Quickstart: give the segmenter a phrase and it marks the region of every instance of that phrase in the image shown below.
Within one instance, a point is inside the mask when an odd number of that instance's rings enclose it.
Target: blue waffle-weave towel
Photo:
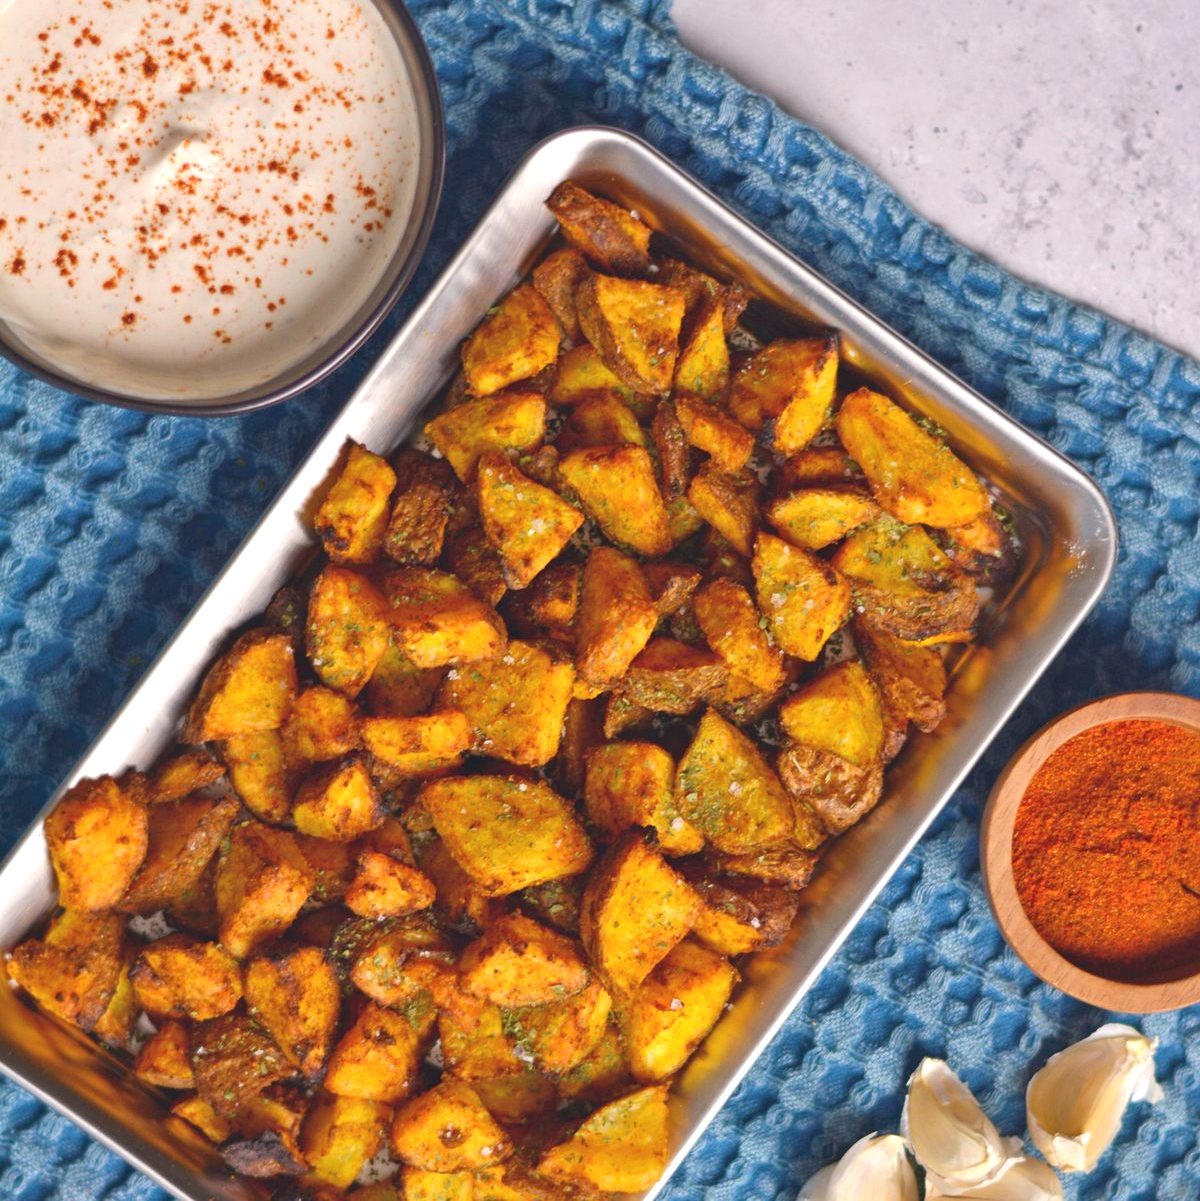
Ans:
[[[1200,367],[1126,327],[1013,279],[920,218],[865,167],[679,46],[662,0],[417,0],[413,7],[436,61],[447,111],[449,154],[445,196],[434,240],[409,297],[420,295],[524,152],[550,131],[587,121],[621,125],[647,138],[749,218],[1096,476],[1118,511],[1123,550],[1107,596],[748,1077],[668,1190],[669,1201],[790,1199],[807,1175],[869,1130],[895,1128],[907,1076],[922,1054],[948,1055],[1007,1134],[1023,1131],[1023,1089],[1036,1062],[1099,1025],[1105,1016],[1040,985],[1003,946],[980,890],[976,833],[985,788],[1020,740],[1064,706],[1123,687],[1165,688],[1200,696]],[[0,839],[9,845],[139,676],[404,317],[408,301],[353,363],[314,393],[259,415],[211,421],[159,418],[83,404],[8,368],[0,371]],[[1199,1196],[1200,1008],[1141,1022],[1163,1041],[1157,1058],[1167,1100],[1131,1113],[1117,1145],[1092,1175],[1066,1185],[1073,1201],[1192,1201]],[[164,1194],[15,1087],[0,1084],[0,1196],[10,1201],[146,1201]]]

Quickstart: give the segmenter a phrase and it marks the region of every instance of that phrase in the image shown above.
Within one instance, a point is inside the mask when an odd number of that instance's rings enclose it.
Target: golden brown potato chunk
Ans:
[[[747,473],[728,475],[718,471],[712,463],[703,466],[693,479],[688,489],[687,498],[700,516],[734,547],[741,556],[749,558],[753,550],[754,538],[759,525],[759,488],[756,479]]]
[[[135,1026],[140,1015],[137,1000],[129,977],[134,953],[127,947],[122,954],[116,985],[109,1003],[93,1028],[91,1033],[104,1044],[119,1051],[131,1051]]]
[[[584,797],[588,820],[605,835],[617,836],[634,826],[650,827],[655,831],[659,847],[668,854],[693,854],[703,849],[703,836],[680,815],[674,794],[675,762],[667,751],[651,742],[612,742],[595,748],[588,753]]]
[[[734,375],[728,405],[730,413],[742,426],[761,434],[767,444],[780,455],[792,455],[804,449],[829,418],[834,398],[838,364],[838,340],[836,335],[798,340],[780,339],[771,343],[744,362]]]
[[[650,639],[658,620],[658,612],[641,569],[634,560],[611,548],[602,546],[592,549],[584,569],[579,612],[576,623],[576,667],[582,681],[600,688],[610,687],[619,680]]]
[[[781,779],[798,806],[803,806],[815,814],[826,832],[831,835],[839,834],[856,823],[877,804],[882,794],[883,772],[880,762],[861,767],[833,753],[798,744],[781,752],[777,764]]]
[[[389,574],[385,581],[394,641],[411,662],[419,668],[430,668],[456,663],[468,663],[492,658],[502,652],[506,641],[505,628],[497,613],[456,577],[445,572],[419,568],[407,568]]]
[[[761,615],[751,596],[741,585],[726,577],[720,577],[705,585],[696,595],[693,606],[696,619],[709,645],[724,661],[731,675],[747,682],[753,689],[771,694],[783,684],[785,672],[782,654],[772,643],[761,625]]]
[[[999,510],[994,510],[967,524],[941,533],[945,552],[955,565],[981,584],[999,587],[1009,581],[1018,564],[1019,545],[1015,531],[1009,527]]]
[[[540,445],[545,436],[546,402],[540,393],[526,389],[513,389],[492,395],[470,400],[446,411],[426,424],[424,432],[450,464],[461,481],[468,484],[472,482],[479,457],[486,451],[529,450]]]
[[[157,804],[179,800],[219,780],[225,773],[224,765],[214,759],[205,749],[195,749],[162,761],[151,774],[148,783],[148,803]]]
[[[143,1045],[134,1062],[134,1073],[142,1081],[153,1086],[171,1089],[189,1089],[194,1087],[195,1080],[191,1062],[190,1035],[186,1024],[179,1021],[167,1021]]]
[[[431,703],[444,673],[441,668],[423,669],[416,667],[393,642],[389,641],[388,647],[376,667],[363,695],[367,712],[374,717],[406,717],[423,713]]]
[[[557,556],[584,520],[583,514],[552,491],[530,479],[500,455],[489,453],[480,457],[477,472],[477,498],[482,526],[489,540],[499,551],[508,587],[523,589]]]
[[[858,618],[854,624],[855,643],[882,697],[887,725],[889,717],[902,724],[910,721],[923,731],[935,729],[945,715],[946,670],[943,658],[935,648],[915,646]]]
[[[866,488],[866,479],[858,465],[846,452],[844,447],[836,445],[811,446],[791,456],[775,468],[774,481],[779,491],[813,488],[847,488],[859,492]]]
[[[506,599],[504,611],[510,631],[524,637],[554,637],[573,644],[575,619],[578,610],[583,567],[576,563],[556,562],[546,568],[521,592],[512,594]]]
[[[93,780],[82,780],[69,789],[45,820],[45,835],[59,890],[59,903],[68,910],[95,911],[111,908],[119,902],[144,861],[149,847],[149,815],[145,806],[130,798],[117,782],[108,776]]]
[[[584,342],[561,355],[556,368],[555,379],[550,392],[550,401],[559,406],[571,407],[589,399],[610,397],[623,401],[642,420],[654,409],[655,399],[626,386],[604,363],[591,345]]]
[[[499,658],[450,670],[438,694],[438,704],[462,711],[473,733],[472,746],[475,751],[510,763],[537,767],[549,762],[557,751],[566,710],[571,698],[575,674],[573,663],[557,660],[536,645],[512,640]]]
[[[435,910],[439,917],[448,927],[470,933],[486,927],[508,908],[504,899],[488,896],[478,884],[459,864],[440,839],[435,839],[421,851],[419,866],[434,882],[436,890]]]
[[[602,394],[597,396],[584,398],[572,408],[557,437],[555,446],[562,453],[584,448],[607,447],[627,445],[647,446],[647,438],[633,410],[618,395]]]
[[[221,944],[237,958],[243,959],[259,946],[287,929],[311,893],[314,881],[313,871],[290,833],[251,820],[234,828],[218,858],[215,881],[215,892]]]
[[[326,495],[314,518],[314,529],[321,539],[327,555],[332,562],[363,564],[373,562],[382,549],[392,491],[396,482],[396,474],[386,460],[352,440],[348,447],[343,468]]]
[[[227,1119],[218,1114],[208,1101],[195,1094],[177,1100],[171,1107],[171,1114],[187,1122],[214,1143],[222,1143],[233,1134],[233,1124]]]
[[[847,451],[861,467],[881,508],[903,522],[949,528],[966,525],[990,511],[990,499],[974,473],[941,441],[921,427],[908,413],[886,397],[863,387],[845,397],[836,419],[837,433]]]
[[[661,493],[672,502],[678,502],[687,488],[693,472],[693,452],[677,413],[676,404],[668,399],[661,399],[656,406],[650,429]]]
[[[326,687],[316,686],[304,690],[298,695],[292,709],[280,732],[287,763],[300,768],[337,758],[354,750],[359,746],[356,705],[345,696]]]
[[[572,247],[567,247],[548,254],[534,269],[532,275],[533,285],[544,299],[558,322],[564,336],[572,340],[577,340],[580,333],[575,304],[575,290],[590,271],[581,253]]]
[[[787,653],[809,662],[815,660],[831,635],[845,623],[850,613],[851,595],[849,584],[840,574],[821,559],[772,535],[762,533],[755,540],[752,567],[755,579],[758,603],[775,643]]]
[[[131,970],[131,981],[140,1006],[153,1017],[204,1021],[222,1016],[234,1008],[242,996],[241,970],[237,962],[226,950],[214,943],[198,941],[185,934],[172,934],[149,944],[138,955]]]
[[[445,1079],[439,1085],[405,1103],[396,1114],[389,1139],[392,1153],[404,1163],[430,1171],[450,1172],[483,1168],[502,1162],[512,1154],[512,1142],[488,1112],[473,1089],[461,1080]]]
[[[860,661],[850,660],[836,665],[802,686],[781,705],[779,715],[780,725],[790,741],[839,756],[863,768],[869,768],[880,761],[884,734],[882,709],[878,690]]]
[[[549,1149],[538,1163],[538,1171],[557,1179],[585,1181],[604,1192],[635,1192],[649,1188],[659,1179],[667,1164],[667,1086],[660,1085],[643,1088],[602,1105],[581,1124],[569,1140]]]
[[[360,991],[380,1004],[406,1011],[408,1006],[432,1005],[432,993],[441,987],[448,973],[453,976],[455,953],[448,939],[428,912],[407,915],[401,922],[389,923],[387,930],[357,956],[351,972],[351,980]]]
[[[535,375],[553,363],[557,357],[561,333],[553,312],[536,288],[530,284],[522,284],[506,296],[489,314],[464,344],[462,354],[463,370],[471,391],[478,396],[486,396]]]
[[[455,972],[436,983],[432,989],[437,1005],[437,1027],[447,1071],[459,1079],[472,1081],[521,1074],[529,1067],[529,1055],[522,1060],[507,1032],[504,1012],[496,1005],[467,993],[459,987]]]
[[[274,1083],[287,1077],[291,1070],[279,1049],[263,1029],[244,1015],[228,1014],[194,1026],[191,1040],[193,1072],[198,1093],[224,1118],[235,1118],[259,1094]]]
[[[336,972],[321,949],[313,947],[284,947],[253,959],[246,966],[244,988],[248,1012],[271,1036],[288,1060],[306,1077],[314,1077],[324,1065],[330,1050],[339,1019],[341,995]]]
[[[671,390],[678,353],[678,342],[685,306],[682,294],[671,288],[638,280],[595,274],[583,280],[576,293],[577,314],[582,332],[609,368],[627,386],[639,392],[661,395]]]
[[[523,1059],[530,1060],[542,1071],[554,1075],[569,1071],[582,1062],[604,1035],[612,1008],[612,998],[594,978],[584,989],[563,1000],[527,1008],[502,1011],[503,1028]]]
[[[870,498],[852,490],[832,488],[804,488],[790,492],[772,501],[766,508],[766,519],[786,540],[797,546],[811,550],[818,550],[838,542],[849,533],[870,521],[878,512],[878,508]]]
[[[610,1017],[600,1038],[591,1049],[573,1068],[559,1076],[556,1082],[560,1097],[566,1100],[601,1102],[619,1093],[629,1082],[628,1064],[622,1040],[614,1019]]]
[[[267,822],[279,822],[285,818],[290,808],[291,796],[288,766],[280,731],[270,730],[234,736],[220,743],[219,750],[228,768],[230,783],[239,797],[253,815]]]
[[[462,987],[468,992],[505,1008],[517,1008],[551,1003],[579,992],[588,984],[589,971],[571,940],[518,913],[513,913],[501,918],[463,951],[459,964]]]
[[[436,890],[433,882],[418,869],[378,851],[365,851],[359,856],[356,873],[345,895],[345,903],[350,910],[360,916],[372,918],[397,917],[428,908],[434,902]]]
[[[653,463],[647,450],[637,446],[582,448],[567,454],[560,463],[560,477],[578,498],[587,514],[594,519],[609,539],[644,556],[653,557],[665,554],[673,544],[666,508],[656,480]]]
[[[319,1094],[309,1110],[302,1126],[301,1145],[311,1176],[342,1191],[350,1187],[368,1160],[378,1152],[383,1143],[392,1115],[392,1107],[384,1103],[357,1098]]]
[[[722,395],[728,386],[730,378],[730,358],[725,333],[723,296],[718,292],[702,300],[688,319],[689,330],[680,350],[675,372],[674,389],[677,398],[696,398],[701,401],[708,401]]]
[[[310,595],[307,621],[306,644],[309,661],[321,681],[328,687],[354,698],[366,685],[388,646],[388,623],[386,606],[380,593],[364,575],[339,566],[326,566],[314,584]]]
[[[518,1075],[508,1075],[489,1080],[472,1080],[472,1085],[485,1107],[496,1120],[506,1125],[526,1124],[536,1118],[547,1114],[555,1108],[558,1096],[554,1083],[548,1076],[533,1068]]]
[[[568,180],[555,187],[546,203],[557,219],[566,240],[604,270],[633,275],[644,273],[650,266],[649,252],[650,230],[639,218],[617,204],[594,195]]]
[[[727,957],[745,954],[761,948],[777,945],[785,938],[792,924],[799,905],[797,894],[778,885],[743,877],[717,875],[706,864],[686,874],[702,903],[692,932],[704,945]]]
[[[725,474],[735,474],[745,466],[753,450],[754,440],[749,431],[705,399],[687,395],[676,396],[675,408],[680,424],[689,443],[709,455],[715,467]]]
[[[621,686],[621,692],[634,703],[652,711],[680,715],[691,713],[701,704],[719,699],[729,671],[721,657],[707,650],[668,638],[653,638],[634,660]]]
[[[456,708],[446,708],[432,713],[410,717],[380,717],[362,719],[361,728],[364,744],[372,754],[406,777],[420,778],[445,772],[457,766],[473,741],[471,725],[466,716]]]
[[[582,899],[580,933],[588,957],[614,992],[621,996],[641,982],[674,945],[689,932],[700,906],[697,898],[682,876],[648,845],[640,833],[630,832],[614,843],[591,874]]]
[[[592,847],[569,804],[547,785],[535,779],[482,775],[467,777],[453,777],[428,783],[422,788],[418,801],[429,814],[448,851],[485,895],[503,896],[531,885],[584,871],[592,859]]]
[[[311,773],[297,793],[292,811],[292,819],[297,830],[312,837],[348,843],[376,828],[382,823],[384,815],[377,790],[364,760],[357,755],[344,759]]]
[[[619,1007],[619,1019],[633,1076],[640,1081],[650,1083],[666,1080],[684,1065],[720,1017],[739,975],[724,957],[690,938],[678,944]]]
[[[384,552],[392,561],[405,566],[433,566],[441,555],[446,527],[452,509],[459,496],[458,482],[449,463],[416,450],[403,449],[394,458],[397,481],[384,540]]]
[[[409,1095],[416,1083],[422,1054],[419,1032],[405,1015],[369,1002],[349,1030],[343,1035],[330,1056],[323,1083],[326,1092],[373,1101],[393,1103]]]

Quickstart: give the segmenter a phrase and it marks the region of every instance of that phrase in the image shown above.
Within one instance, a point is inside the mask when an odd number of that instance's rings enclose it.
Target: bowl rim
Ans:
[[[424,172],[427,151],[427,186],[414,195],[414,212],[420,207],[415,234],[390,286],[349,333],[303,373],[281,385],[263,384],[264,389],[238,400],[216,397],[211,402],[184,404],[168,398],[139,397],[90,384],[32,359],[19,348],[0,338],[0,357],[40,381],[80,398],[153,414],[199,417],[233,416],[267,408],[306,391],[341,367],[376,331],[407,288],[423,258],[439,210],[444,184],[446,144],[444,107],[430,51],[404,0],[371,0],[394,18],[399,29],[389,26],[401,47],[411,78],[418,125],[427,125],[431,143],[417,148]]]
[[[1151,1013],[1182,1008],[1200,1001],[1200,970],[1171,981],[1145,983],[1112,980],[1075,965],[1047,942],[1031,922],[1017,894],[1012,863],[1012,837],[1016,814],[1032,776],[1053,752],[1074,736],[1100,725],[1126,720],[1157,720],[1183,726],[1200,734],[1200,700],[1171,692],[1137,691],[1106,696],[1080,705],[1055,717],[1021,746],[995,780],[981,820],[980,859],[983,882],[993,914],[1008,945],[1036,976],[1064,993],[1096,1006],[1120,1012]]]

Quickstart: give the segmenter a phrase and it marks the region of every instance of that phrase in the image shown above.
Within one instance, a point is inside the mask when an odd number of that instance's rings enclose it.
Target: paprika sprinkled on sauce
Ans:
[[[1147,983],[1171,980],[1200,969],[1200,732],[1162,720],[1132,719],[1105,723],[1076,735],[1052,753],[1031,780],[1017,811],[1013,835],[1013,867],[1017,893],[1032,924],[1053,948],[1078,966],[1110,979]]]
[[[372,292],[402,234],[412,204],[417,136],[413,92],[397,45],[370,0],[12,0],[0,8],[0,315],[32,351],[87,381],[143,395],[209,396],[234,392],[269,378],[308,355],[353,314]]]

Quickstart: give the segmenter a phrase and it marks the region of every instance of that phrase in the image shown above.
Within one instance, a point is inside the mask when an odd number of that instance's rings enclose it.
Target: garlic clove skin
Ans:
[[[926,1190],[926,1201],[1062,1201],[1064,1195],[1062,1185],[1052,1168],[1040,1160],[1023,1157],[1011,1160],[992,1181],[959,1192],[945,1193],[932,1186]]]
[[[876,1201],[919,1201],[916,1177],[907,1155],[905,1141],[900,1136],[871,1134],[852,1145],[839,1161],[820,1170],[801,1188],[797,1201],[862,1201],[866,1198]]]
[[[1120,1128],[1126,1108],[1132,1102],[1146,1100],[1155,1103],[1163,1097],[1155,1078],[1154,1055],[1158,1040],[1149,1039],[1128,1025],[1109,1023],[1085,1039],[1052,1056],[1032,1078],[1027,1089],[1027,1122],[1033,1142],[1051,1164],[1065,1171],[1091,1171],[1112,1142]]]
[[[982,1110],[971,1092],[944,1060],[925,1058],[911,1076],[901,1121],[901,1129],[916,1158],[929,1176],[928,1186],[947,1196],[961,1195],[963,1190],[991,1182],[1019,1152],[1019,1141],[1004,1139]]]

